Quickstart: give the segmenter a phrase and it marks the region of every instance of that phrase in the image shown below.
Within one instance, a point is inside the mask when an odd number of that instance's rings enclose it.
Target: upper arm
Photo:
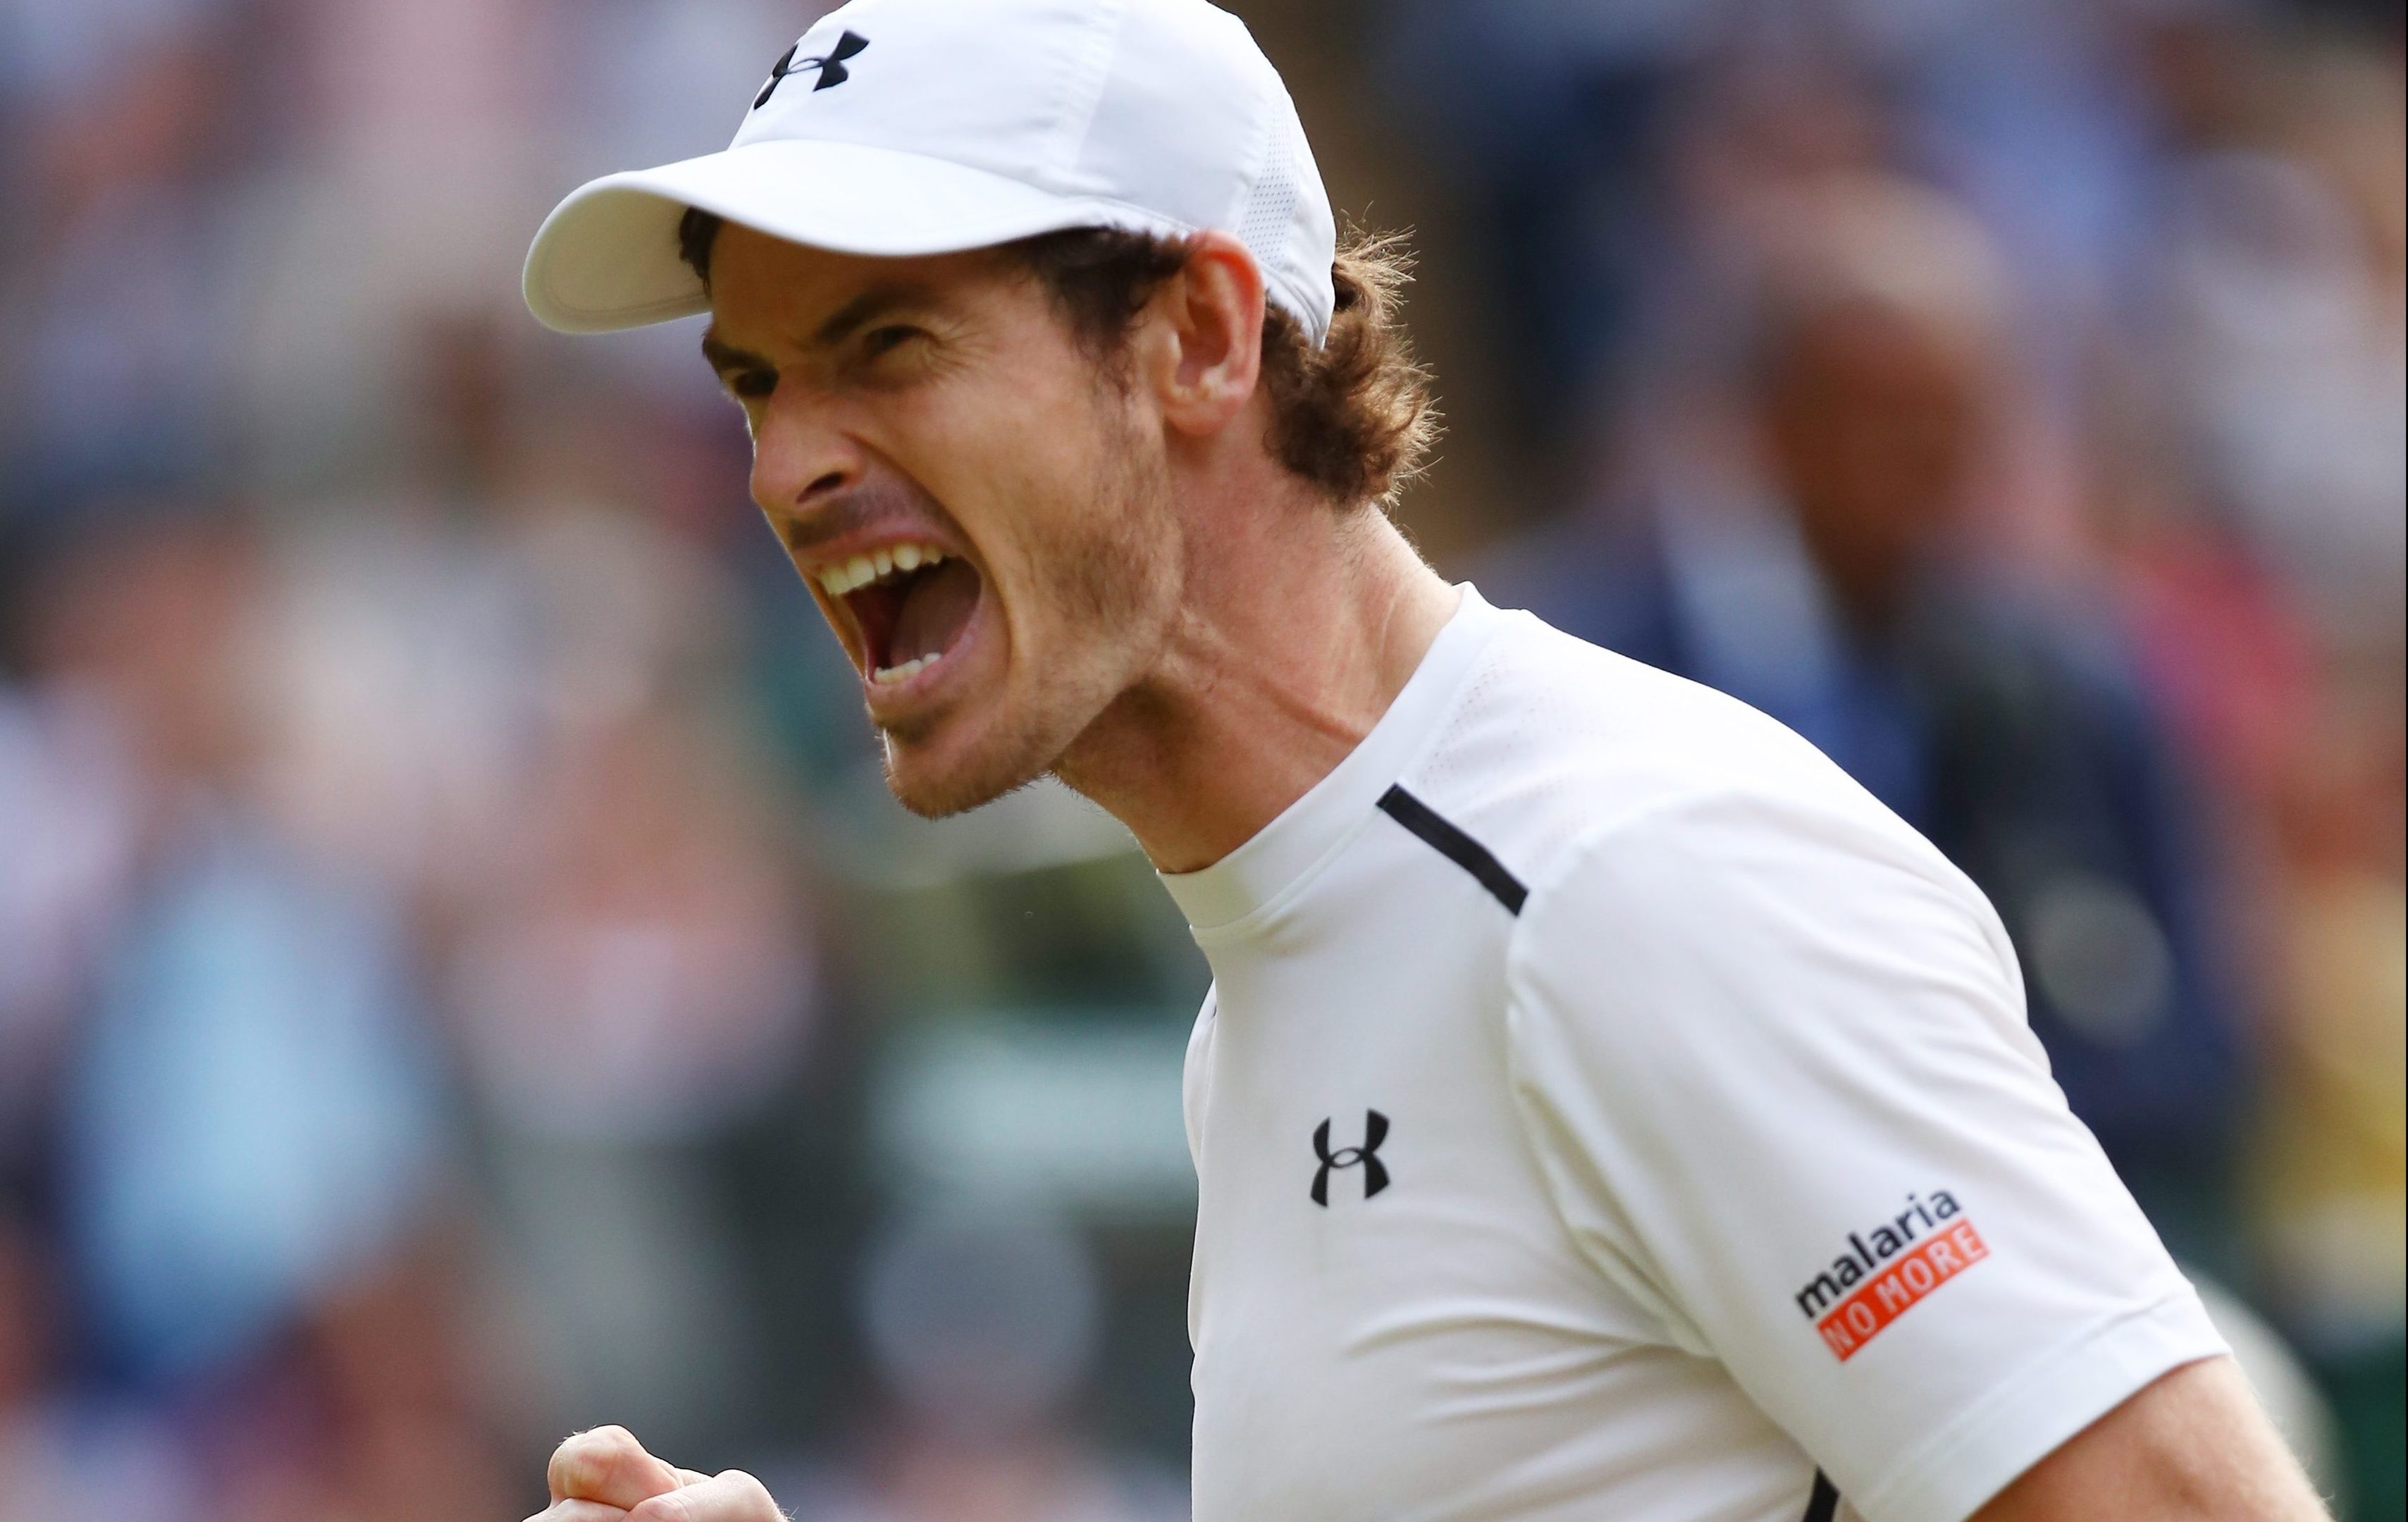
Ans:
[[[2157,1379],[2033,1466],[1976,1514],[1975,1522],[2118,1522],[2137,1516],[2173,1522],[2322,1522],[2328,1515],[2230,1358],[2213,1358],[2187,1365]]]
[[[1743,1390],[1827,1471],[1856,1511],[1880,1522],[1960,1522],[2027,1469],[2169,1369],[2225,1351],[2202,1309],[2086,1129],[2071,1114],[2025,1025],[2013,955],[1978,893],[1892,822],[1842,806],[1738,795],[1698,798],[1610,831],[1533,897],[1518,926],[1511,978],[1512,1057],[1526,1128],[1566,1223],[1595,1263],[1657,1312],[1669,1340],[1722,1363]]]

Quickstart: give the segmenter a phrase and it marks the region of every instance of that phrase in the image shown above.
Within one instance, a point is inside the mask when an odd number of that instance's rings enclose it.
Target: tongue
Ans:
[[[961,559],[948,559],[933,569],[913,578],[903,593],[889,647],[888,665],[896,667],[922,657],[943,653],[958,639],[974,610],[980,592],[980,575]]]

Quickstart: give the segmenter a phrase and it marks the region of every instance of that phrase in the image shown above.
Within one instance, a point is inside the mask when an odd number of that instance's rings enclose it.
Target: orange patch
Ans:
[[[1987,1256],[1987,1248],[1970,1221],[1959,1219],[1902,1256],[1859,1287],[1816,1324],[1816,1329],[1839,1360],[1846,1361],[1902,1314],[1956,1274]]]

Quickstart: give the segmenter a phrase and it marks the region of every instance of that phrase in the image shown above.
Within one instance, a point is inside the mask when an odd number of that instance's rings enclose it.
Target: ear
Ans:
[[[1219,432],[1244,409],[1259,383],[1266,296],[1260,270],[1242,244],[1224,232],[1207,232],[1194,239],[1186,266],[1155,294],[1140,354],[1144,377],[1154,393],[1165,423],[1180,432],[1203,438]]]

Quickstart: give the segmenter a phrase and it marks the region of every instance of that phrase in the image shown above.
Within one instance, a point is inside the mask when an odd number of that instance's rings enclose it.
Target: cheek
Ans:
[[[1049,305],[1033,291],[1020,290],[995,309],[975,350],[964,352],[957,369],[921,391],[912,405],[922,415],[912,424],[940,458],[930,466],[946,476],[946,490],[967,500],[993,501],[1003,516],[1003,527],[1024,522],[1043,534],[1089,507],[1121,448],[1121,416],[1128,404],[1099,377],[1095,359],[1074,343]]]
[[[1083,375],[1075,393],[1044,382],[1001,385],[964,405],[934,409],[913,424],[927,459],[914,473],[957,519],[1008,595],[1040,587],[1065,561],[1093,554],[1092,543],[1125,530],[1126,495],[1121,484],[1131,472],[1130,452],[1140,438],[1085,386]]]
[[[1073,443],[1082,420],[1068,412],[1058,393],[1041,375],[1024,378],[1006,358],[983,357],[969,368],[883,400],[876,425],[879,440],[924,487],[958,515],[986,499],[1023,495],[1030,482],[1051,474],[1044,462]],[[964,524],[974,530],[991,525]]]

